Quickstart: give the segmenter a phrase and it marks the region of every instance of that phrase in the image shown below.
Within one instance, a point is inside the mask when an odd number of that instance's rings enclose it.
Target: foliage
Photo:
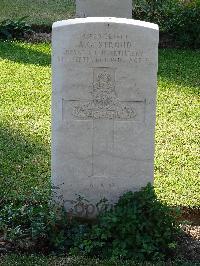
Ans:
[[[200,48],[200,1],[198,0],[183,1],[175,0],[154,0],[156,1],[148,0],[137,0],[135,6],[133,17],[137,19],[148,21],[158,24],[160,28],[161,32],[168,33],[173,39],[177,45],[184,47],[188,47]]]
[[[176,225],[175,219],[176,217],[174,212],[166,206],[160,203],[157,199],[150,183],[140,191],[135,193],[129,192],[123,195],[115,205],[110,209],[100,214],[95,224],[76,220],[68,215],[62,207],[51,202],[32,201],[22,203],[18,202],[8,203],[2,206],[0,212],[0,233],[3,237],[5,241],[12,243],[15,249],[32,251],[37,250],[46,250],[62,253],[68,251],[75,252],[86,255],[97,255],[103,258],[110,258],[144,260],[164,259],[170,251],[176,248],[175,237],[178,231]]]
[[[65,246],[64,230],[65,232],[70,226],[65,211],[60,207],[52,203],[42,202],[19,203],[14,202],[3,206],[0,211],[0,232],[4,239],[4,240],[8,241],[14,245],[15,249],[26,250],[41,250],[45,249],[52,250],[50,249],[59,250]]]
[[[157,24],[162,27],[162,23],[164,14],[164,7],[166,4],[167,3],[169,4],[171,0],[164,1],[162,0],[154,0],[156,1],[148,0],[135,0],[134,3],[133,18],[136,19],[140,20],[149,21]]]
[[[177,46],[199,48],[200,46],[199,39],[200,41],[200,25],[200,0],[135,0],[133,1],[135,8],[133,12],[133,17],[136,19],[153,22],[158,24],[162,33],[167,33],[167,36],[171,37],[174,43],[175,40]],[[1,0],[0,5],[0,19],[2,20],[8,18],[14,19],[18,16],[23,16],[28,15],[28,21],[30,24],[42,26],[44,25],[50,27],[54,21],[66,19],[74,17],[75,11],[75,0],[49,0],[41,1],[29,0],[29,5],[27,6],[27,0]]]
[[[28,33],[32,32],[31,27],[31,26],[26,23],[24,19],[28,17],[23,17],[17,20],[13,20],[7,19],[0,22],[0,39],[7,40],[15,39],[19,39],[23,38],[26,33]]]
[[[149,184],[140,191],[135,193],[131,192],[125,193],[113,207],[98,217],[98,223],[88,230],[88,229],[83,232],[82,236],[79,235],[75,242],[76,249],[75,247],[72,252],[80,251],[88,255],[97,255],[102,257],[133,258],[140,261],[149,260],[156,260],[165,258],[172,250],[176,248],[175,236],[178,234],[178,227],[176,224],[175,215],[170,208],[158,201],[153,190],[152,186]]]
[[[171,34],[176,42],[181,46],[186,47],[190,46],[188,47],[200,48],[200,2],[199,0],[194,2],[190,2],[187,4],[179,4],[176,9],[169,10],[169,13],[168,20],[165,27],[165,31]]]

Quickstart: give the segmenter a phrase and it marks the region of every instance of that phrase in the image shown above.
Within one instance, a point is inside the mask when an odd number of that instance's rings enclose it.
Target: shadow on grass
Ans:
[[[27,138],[18,132],[11,129],[0,124],[0,185],[1,183],[0,189],[1,201],[9,200],[18,199],[18,200],[31,197],[33,190],[40,194],[45,194],[47,191],[49,186],[50,166],[50,151],[49,147],[39,143],[39,141],[33,141]]]
[[[159,68],[158,75],[160,80],[165,79],[169,82],[175,83],[178,85],[185,87],[191,87],[186,89],[192,93],[196,95],[200,94],[200,81],[199,77],[200,69],[200,52],[196,50],[192,50],[170,49],[159,49]]]
[[[30,64],[44,66],[49,66],[51,62],[51,55],[37,50],[32,49],[30,44],[28,45],[27,43],[24,47],[23,43],[12,42],[4,41],[6,42],[1,41],[0,44],[0,58],[5,59],[24,64]]]

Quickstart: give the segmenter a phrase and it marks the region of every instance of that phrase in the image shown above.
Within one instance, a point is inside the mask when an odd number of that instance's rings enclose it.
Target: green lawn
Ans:
[[[29,44],[13,42],[0,42],[0,71],[1,75],[0,84],[0,188],[0,195],[12,199],[26,198],[36,192],[45,196],[49,194],[50,174],[50,112],[51,80],[50,57],[51,48],[49,44]],[[200,81],[199,77],[200,69],[200,52],[196,51],[167,49],[159,51],[159,79],[156,136],[155,181],[156,192],[159,198],[171,205],[194,206],[200,206],[200,174],[199,170],[200,160],[198,153],[200,138]]]
[[[10,0],[0,0],[0,21],[4,19],[16,19],[24,16],[28,16],[27,21],[32,24],[40,24],[51,25],[55,21],[60,20],[67,19],[74,16],[75,10],[74,0],[14,0],[16,1]]]

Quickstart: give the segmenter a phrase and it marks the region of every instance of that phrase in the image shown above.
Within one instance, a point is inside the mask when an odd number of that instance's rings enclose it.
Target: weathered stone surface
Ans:
[[[52,111],[52,177],[54,185],[59,186],[64,199],[66,208],[79,215],[92,215],[97,211],[95,204],[105,197],[111,202],[115,202],[122,193],[131,190],[135,191],[149,182],[153,182],[154,160],[154,139],[156,108],[158,28],[155,24],[126,19],[114,18],[84,18],[53,23],[53,51],[52,58],[53,80]],[[77,201],[78,195],[89,201],[80,203],[80,197]]]
[[[132,18],[132,0],[81,0],[76,0],[76,16],[79,17],[113,17],[128,18]]]

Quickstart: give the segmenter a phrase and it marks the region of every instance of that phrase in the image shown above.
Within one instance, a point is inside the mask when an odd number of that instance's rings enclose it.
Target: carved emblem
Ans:
[[[114,69],[108,68],[95,68],[93,75],[94,76],[92,94],[92,101],[85,103],[77,102],[73,107],[72,115],[77,118],[82,119],[126,119],[130,119],[135,117],[136,113],[135,109],[132,104],[127,105],[119,100],[116,93],[115,88],[115,73]]]

